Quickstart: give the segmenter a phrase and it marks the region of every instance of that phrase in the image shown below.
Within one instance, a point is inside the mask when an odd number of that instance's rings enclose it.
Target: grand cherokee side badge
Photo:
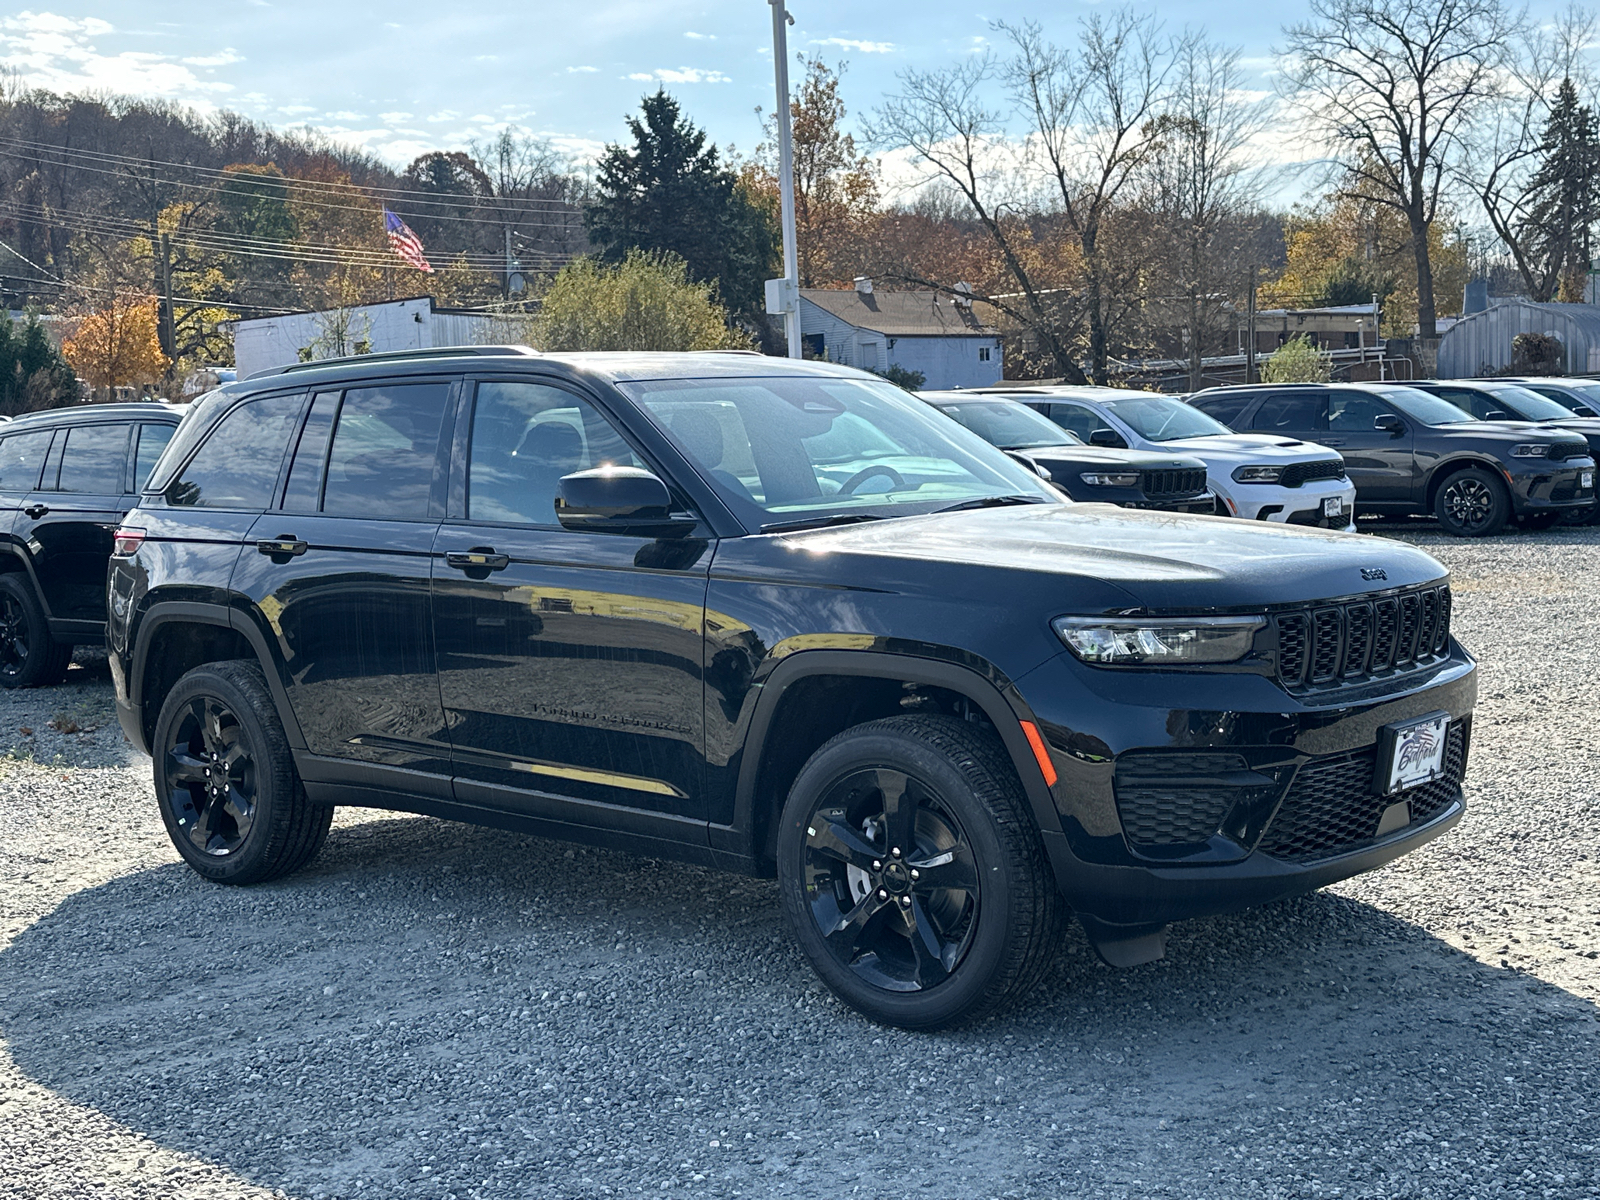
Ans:
[[[1387,580],[1386,570],[1383,568],[1373,567],[1373,568],[1361,568],[1361,576],[1363,580],[1368,581]]]

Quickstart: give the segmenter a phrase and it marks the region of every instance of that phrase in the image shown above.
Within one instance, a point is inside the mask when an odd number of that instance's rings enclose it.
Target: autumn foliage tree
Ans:
[[[161,350],[158,331],[158,305],[154,296],[113,294],[98,306],[81,315],[75,333],[63,343],[63,354],[78,374],[95,387],[109,387],[156,382],[166,371],[171,362]]]
[[[750,338],[740,330],[729,327],[725,310],[717,303],[715,285],[691,280],[684,259],[667,253],[632,250],[614,267],[586,257],[575,261],[561,271],[543,301],[534,336],[539,349],[554,351],[679,351],[752,348]]]

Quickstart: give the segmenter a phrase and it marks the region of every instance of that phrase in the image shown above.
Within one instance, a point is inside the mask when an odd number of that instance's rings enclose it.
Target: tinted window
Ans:
[[[1329,429],[1333,431],[1371,433],[1376,431],[1375,421],[1378,416],[1390,413],[1390,409],[1368,393],[1338,391],[1329,396]]]
[[[134,484],[134,491],[141,490],[149,478],[162,452],[170,442],[175,432],[175,425],[163,424],[140,425]]]
[[[1050,407],[1050,417],[1058,425],[1074,434],[1084,442],[1088,443],[1094,431],[1098,429],[1114,429],[1111,425],[1091,409],[1081,405],[1057,403]]]
[[[1442,398],[1419,389],[1406,387],[1395,387],[1382,390],[1380,395],[1404,414],[1427,425],[1439,425],[1465,422],[1473,419],[1470,413]]]
[[[554,501],[561,476],[605,464],[642,466],[610,423],[591,404],[562,389],[540,384],[486,382],[478,385],[473,420],[468,491],[469,519],[555,526]]]
[[[339,401],[339,392],[319,393],[314,399],[297,447],[285,492],[284,508],[289,511],[317,512],[321,503],[322,480],[329,436]]]
[[[168,502],[174,505],[222,508],[263,509],[270,504],[274,486],[303,403],[303,394],[256,399],[233,408],[216,427],[189,464],[166,490]]]
[[[1192,405],[1223,424],[1234,428],[1253,398],[1249,393],[1235,393],[1206,398],[1197,398],[1190,401]]]
[[[371,518],[418,519],[427,517],[440,431],[451,386],[447,381],[351,389],[346,392],[337,418],[329,452],[322,512]]]
[[[38,487],[44,459],[49,450],[53,430],[21,434],[0,439],[0,490],[17,491],[31,491]]]
[[[1490,387],[1489,392],[1501,409],[1513,416],[1535,421],[1559,420],[1570,417],[1570,412],[1561,405],[1541,394],[1520,386]]]
[[[1433,394],[1480,420],[1488,419],[1490,412],[1502,413],[1502,419],[1511,417],[1515,414],[1488,394],[1471,389],[1442,387]]]
[[[1294,432],[1328,430],[1328,394],[1320,391],[1283,391],[1268,394],[1255,414],[1251,423],[1253,430],[1272,432]]]
[[[1018,402],[1004,401],[970,401],[938,405],[939,410],[950,416],[991,444],[1008,449],[1021,449],[1060,445],[1077,441],[1075,437],[1037,411]]]
[[[67,492],[105,494],[121,494],[124,489],[130,427],[126,425],[73,426],[66,432],[67,440],[56,490]]]

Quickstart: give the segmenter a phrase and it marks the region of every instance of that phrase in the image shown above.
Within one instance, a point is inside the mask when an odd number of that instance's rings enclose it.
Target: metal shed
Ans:
[[[1600,374],[1600,305],[1567,303],[1540,303],[1519,299],[1496,299],[1486,310],[1462,317],[1441,336],[1437,359],[1437,373],[1440,378],[1468,378],[1492,373],[1512,365],[1514,336],[1529,332],[1550,335],[1561,342],[1565,355],[1564,373],[1571,375]]]

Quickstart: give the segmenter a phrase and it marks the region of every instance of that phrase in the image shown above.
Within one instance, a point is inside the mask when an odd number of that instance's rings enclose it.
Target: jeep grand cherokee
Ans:
[[[1167,922],[1301,893],[1394,859],[1458,821],[1475,694],[1475,663],[1450,635],[1450,582],[1438,562],[1411,546],[1308,529],[1067,503],[1033,472],[899,389],[849,368],[743,355],[541,355],[519,348],[479,348],[307,364],[220,388],[194,404],[118,537],[109,577],[111,663],[124,730],[153,755],[156,802],[179,854],[206,879],[243,884],[277,877],[310,861],[340,804],[414,811],[775,877],[799,948],[839,997],[881,1022],[925,1029],[975,1017],[1025,993],[1054,953],[1069,909],[1106,960],[1128,966],[1160,956]]]

